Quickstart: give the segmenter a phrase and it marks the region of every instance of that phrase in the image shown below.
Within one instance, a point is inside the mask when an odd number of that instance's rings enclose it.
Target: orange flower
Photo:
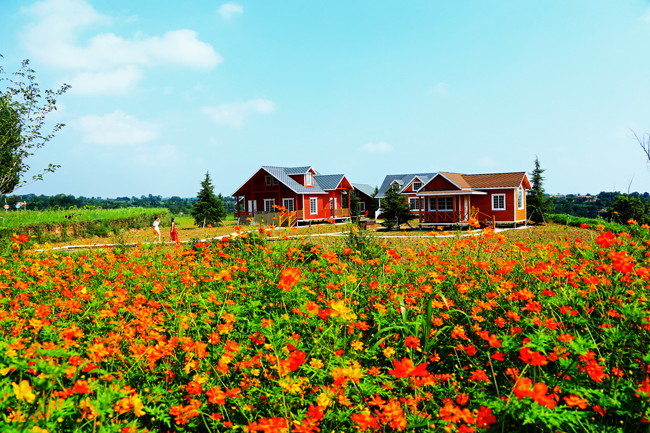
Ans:
[[[579,397],[579,396],[571,394],[571,395],[567,397],[565,395],[564,399],[568,406],[570,407],[577,406],[581,409],[585,409],[589,406],[586,400]]]
[[[292,287],[293,287],[300,281],[301,277],[301,272],[299,268],[287,268],[282,270],[280,278],[280,282],[278,283],[278,287],[285,291],[290,292]]]
[[[428,376],[429,374],[426,370],[428,363],[422,363],[416,367],[411,359],[404,358],[399,362],[393,358],[394,369],[387,372],[392,375],[397,377],[420,376]]]

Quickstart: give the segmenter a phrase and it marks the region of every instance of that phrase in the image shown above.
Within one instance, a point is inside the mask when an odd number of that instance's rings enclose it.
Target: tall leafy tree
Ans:
[[[629,220],[634,220],[641,224],[647,224],[650,220],[650,203],[645,202],[639,197],[633,197],[627,194],[621,194],[607,211],[607,216],[611,221],[620,223],[621,224],[627,224]]]
[[[384,198],[381,202],[383,213],[385,217],[383,225],[389,229],[389,230],[396,226],[398,226],[412,217],[406,197],[402,196],[400,193],[400,188],[396,185],[394,185],[386,191]]]
[[[201,189],[197,195],[197,200],[192,209],[191,214],[195,221],[195,225],[204,227],[209,224],[211,225],[215,225],[220,222],[222,218],[225,218],[226,214],[223,204],[223,200],[216,196],[214,192],[214,188],[208,171],[206,173],[206,177],[201,183]]]
[[[31,181],[21,180],[31,167],[25,162],[27,158],[53,138],[55,133],[65,125],[57,123],[49,134],[43,132],[46,115],[52,111],[56,110],[56,100],[71,87],[64,83],[59,90],[45,90],[43,95],[35,78],[35,71],[29,67],[29,61],[24,59],[20,70],[9,77],[0,65],[0,194],[7,194],[24,185],[42,179],[44,173],[55,171],[59,166],[50,164],[34,176]]]
[[[527,206],[528,218],[537,224],[545,221],[544,214],[550,212],[552,208],[552,201],[546,196],[543,184],[544,179],[543,174],[545,170],[541,168],[537,155],[535,161],[535,168],[531,174],[531,189],[528,190],[527,195]]]

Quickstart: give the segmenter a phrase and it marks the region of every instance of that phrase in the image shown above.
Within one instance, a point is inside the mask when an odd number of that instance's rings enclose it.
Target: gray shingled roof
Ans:
[[[319,175],[313,176],[314,186],[318,185],[324,190],[332,190],[337,188],[344,176],[343,174],[336,174],[332,175]]]
[[[374,192],[374,187],[371,186],[367,184],[353,183],[352,182],[352,186],[365,194],[372,197],[372,195]]]
[[[393,181],[397,180],[400,185],[400,190],[409,185],[412,180],[417,176],[424,184],[430,179],[438,173],[416,173],[414,174],[407,174],[387,175],[384,180],[380,188],[376,198],[384,198],[386,192],[390,187]]]
[[[285,173],[289,175],[301,174],[305,174],[312,167],[308,166],[303,166],[305,167],[276,167],[284,169]]]
[[[288,168],[282,167],[262,166],[263,169],[273,176],[278,179],[278,181],[284,184],[296,193],[324,193],[324,190],[315,181],[312,187],[305,187],[290,177],[289,174],[303,174],[307,172],[310,167],[300,167]]]
[[[315,174],[312,178],[313,187],[305,187],[289,176],[292,175],[298,175],[307,173],[311,169],[313,170],[311,166],[297,167],[286,167],[262,166],[261,169],[265,171],[292,190],[297,193],[320,194],[325,194],[327,190],[336,189],[341,182],[344,176],[343,174],[325,175]],[[246,184],[251,179],[249,178],[242,186]],[[235,192],[239,191],[240,187]]]

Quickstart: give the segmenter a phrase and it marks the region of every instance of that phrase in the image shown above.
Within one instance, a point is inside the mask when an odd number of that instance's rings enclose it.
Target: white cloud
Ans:
[[[217,11],[223,18],[227,20],[231,19],[235,15],[243,13],[243,6],[239,5],[235,3],[226,3],[222,5]]]
[[[142,78],[143,74],[141,70],[132,66],[128,66],[109,72],[83,72],[76,75],[71,80],[66,80],[72,87],[70,90],[71,93],[83,95],[105,95],[124,94],[134,89],[137,82]]]
[[[380,142],[378,143],[367,143],[359,148],[361,150],[365,152],[376,153],[383,153],[388,152],[394,150],[391,144],[384,142]]]
[[[125,38],[112,33],[98,33],[86,40],[80,40],[81,33],[95,30],[99,26],[111,25],[111,18],[98,12],[90,5],[82,0],[45,0],[22,9],[23,13],[31,17],[34,21],[24,29],[20,36],[22,42],[30,53],[30,57],[61,69],[72,70],[78,73],[98,72],[121,75],[117,71],[122,69],[121,76],[124,80],[124,67],[153,67],[163,65],[174,65],[198,69],[212,69],[223,61],[222,57],[215,51],[211,45],[198,39],[196,31],[185,29],[168,31],[161,36],[150,36],[139,33],[130,38]],[[102,91],[109,91],[115,80],[102,77],[108,87]]]
[[[478,166],[487,167],[493,167],[498,165],[498,162],[489,156],[485,156],[482,158],[475,162]]]
[[[239,102],[223,104],[211,107],[209,106],[201,108],[201,112],[209,116],[217,123],[235,128],[240,128],[243,124],[245,118],[254,113],[261,114],[267,114],[272,113],[276,110],[276,105],[273,101],[265,99],[255,99],[244,102]]]
[[[133,156],[133,160],[136,164],[149,166],[153,167],[175,165],[183,158],[183,155],[176,146],[170,145],[162,145],[164,146],[152,147],[147,147],[139,149],[137,154]]]
[[[646,12],[641,18],[641,20],[646,22],[649,23],[650,23],[650,8],[649,6]]]
[[[439,82],[436,86],[431,89],[431,92],[443,95],[445,95],[448,93],[447,88],[448,88],[448,84],[441,82]]]
[[[82,140],[85,142],[107,145],[120,145],[139,144],[151,141],[158,137],[158,125],[153,123],[139,120],[132,116],[126,114],[119,109],[111,113],[101,116],[95,114],[83,116],[71,122],[73,127],[83,132]]]
[[[135,14],[126,18],[125,20],[127,23],[131,23],[136,22],[139,18],[137,14]]]

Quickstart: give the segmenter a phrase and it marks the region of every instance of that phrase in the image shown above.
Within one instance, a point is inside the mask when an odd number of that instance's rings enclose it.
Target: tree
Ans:
[[[542,175],[545,170],[540,167],[538,158],[536,155],[535,162],[535,168],[531,174],[531,188],[527,192],[527,202],[528,218],[537,224],[545,221],[543,215],[551,211],[552,207],[551,200],[546,195],[543,186],[544,177]]]
[[[21,180],[30,168],[26,163],[26,159],[53,138],[55,134],[65,125],[58,123],[54,126],[51,133],[44,135],[43,130],[46,115],[56,109],[56,100],[71,87],[64,83],[58,91],[47,90],[42,94],[38,84],[35,80],[35,71],[29,67],[29,61],[24,59],[20,70],[13,74],[16,78],[8,77],[2,67],[0,67],[0,80],[7,89],[0,91],[0,193],[7,194],[22,186],[42,179],[45,172],[54,172],[59,166],[51,164],[32,177],[31,182]]]
[[[368,211],[368,215],[369,217],[374,219],[376,211],[379,209],[379,199],[376,198],[377,193],[378,195],[379,190],[377,186],[375,186],[375,188],[371,197],[373,197],[372,198],[369,204]]]
[[[197,195],[197,199],[191,211],[191,214],[195,221],[195,225],[204,227],[208,224],[215,225],[220,222],[220,218],[227,216],[223,207],[223,200],[221,200],[215,195],[213,186],[208,172],[206,172],[206,176],[204,180],[201,184],[201,189]]]
[[[348,195],[350,203],[349,202],[350,215],[353,217],[358,217],[360,213],[359,208],[359,204],[361,200],[360,200],[358,196],[351,191]]]
[[[389,230],[396,226],[399,228],[399,225],[403,222],[407,221],[412,215],[409,209],[409,205],[405,197],[400,194],[400,188],[396,185],[391,185],[393,186],[386,191],[383,201],[382,199],[382,207],[385,218],[383,224]]]
[[[628,221],[633,220],[637,221],[640,224],[645,224],[650,220],[649,216],[650,212],[650,203],[645,202],[639,197],[633,197],[626,194],[621,194],[607,211],[607,216],[611,221],[623,224],[628,224]]]

